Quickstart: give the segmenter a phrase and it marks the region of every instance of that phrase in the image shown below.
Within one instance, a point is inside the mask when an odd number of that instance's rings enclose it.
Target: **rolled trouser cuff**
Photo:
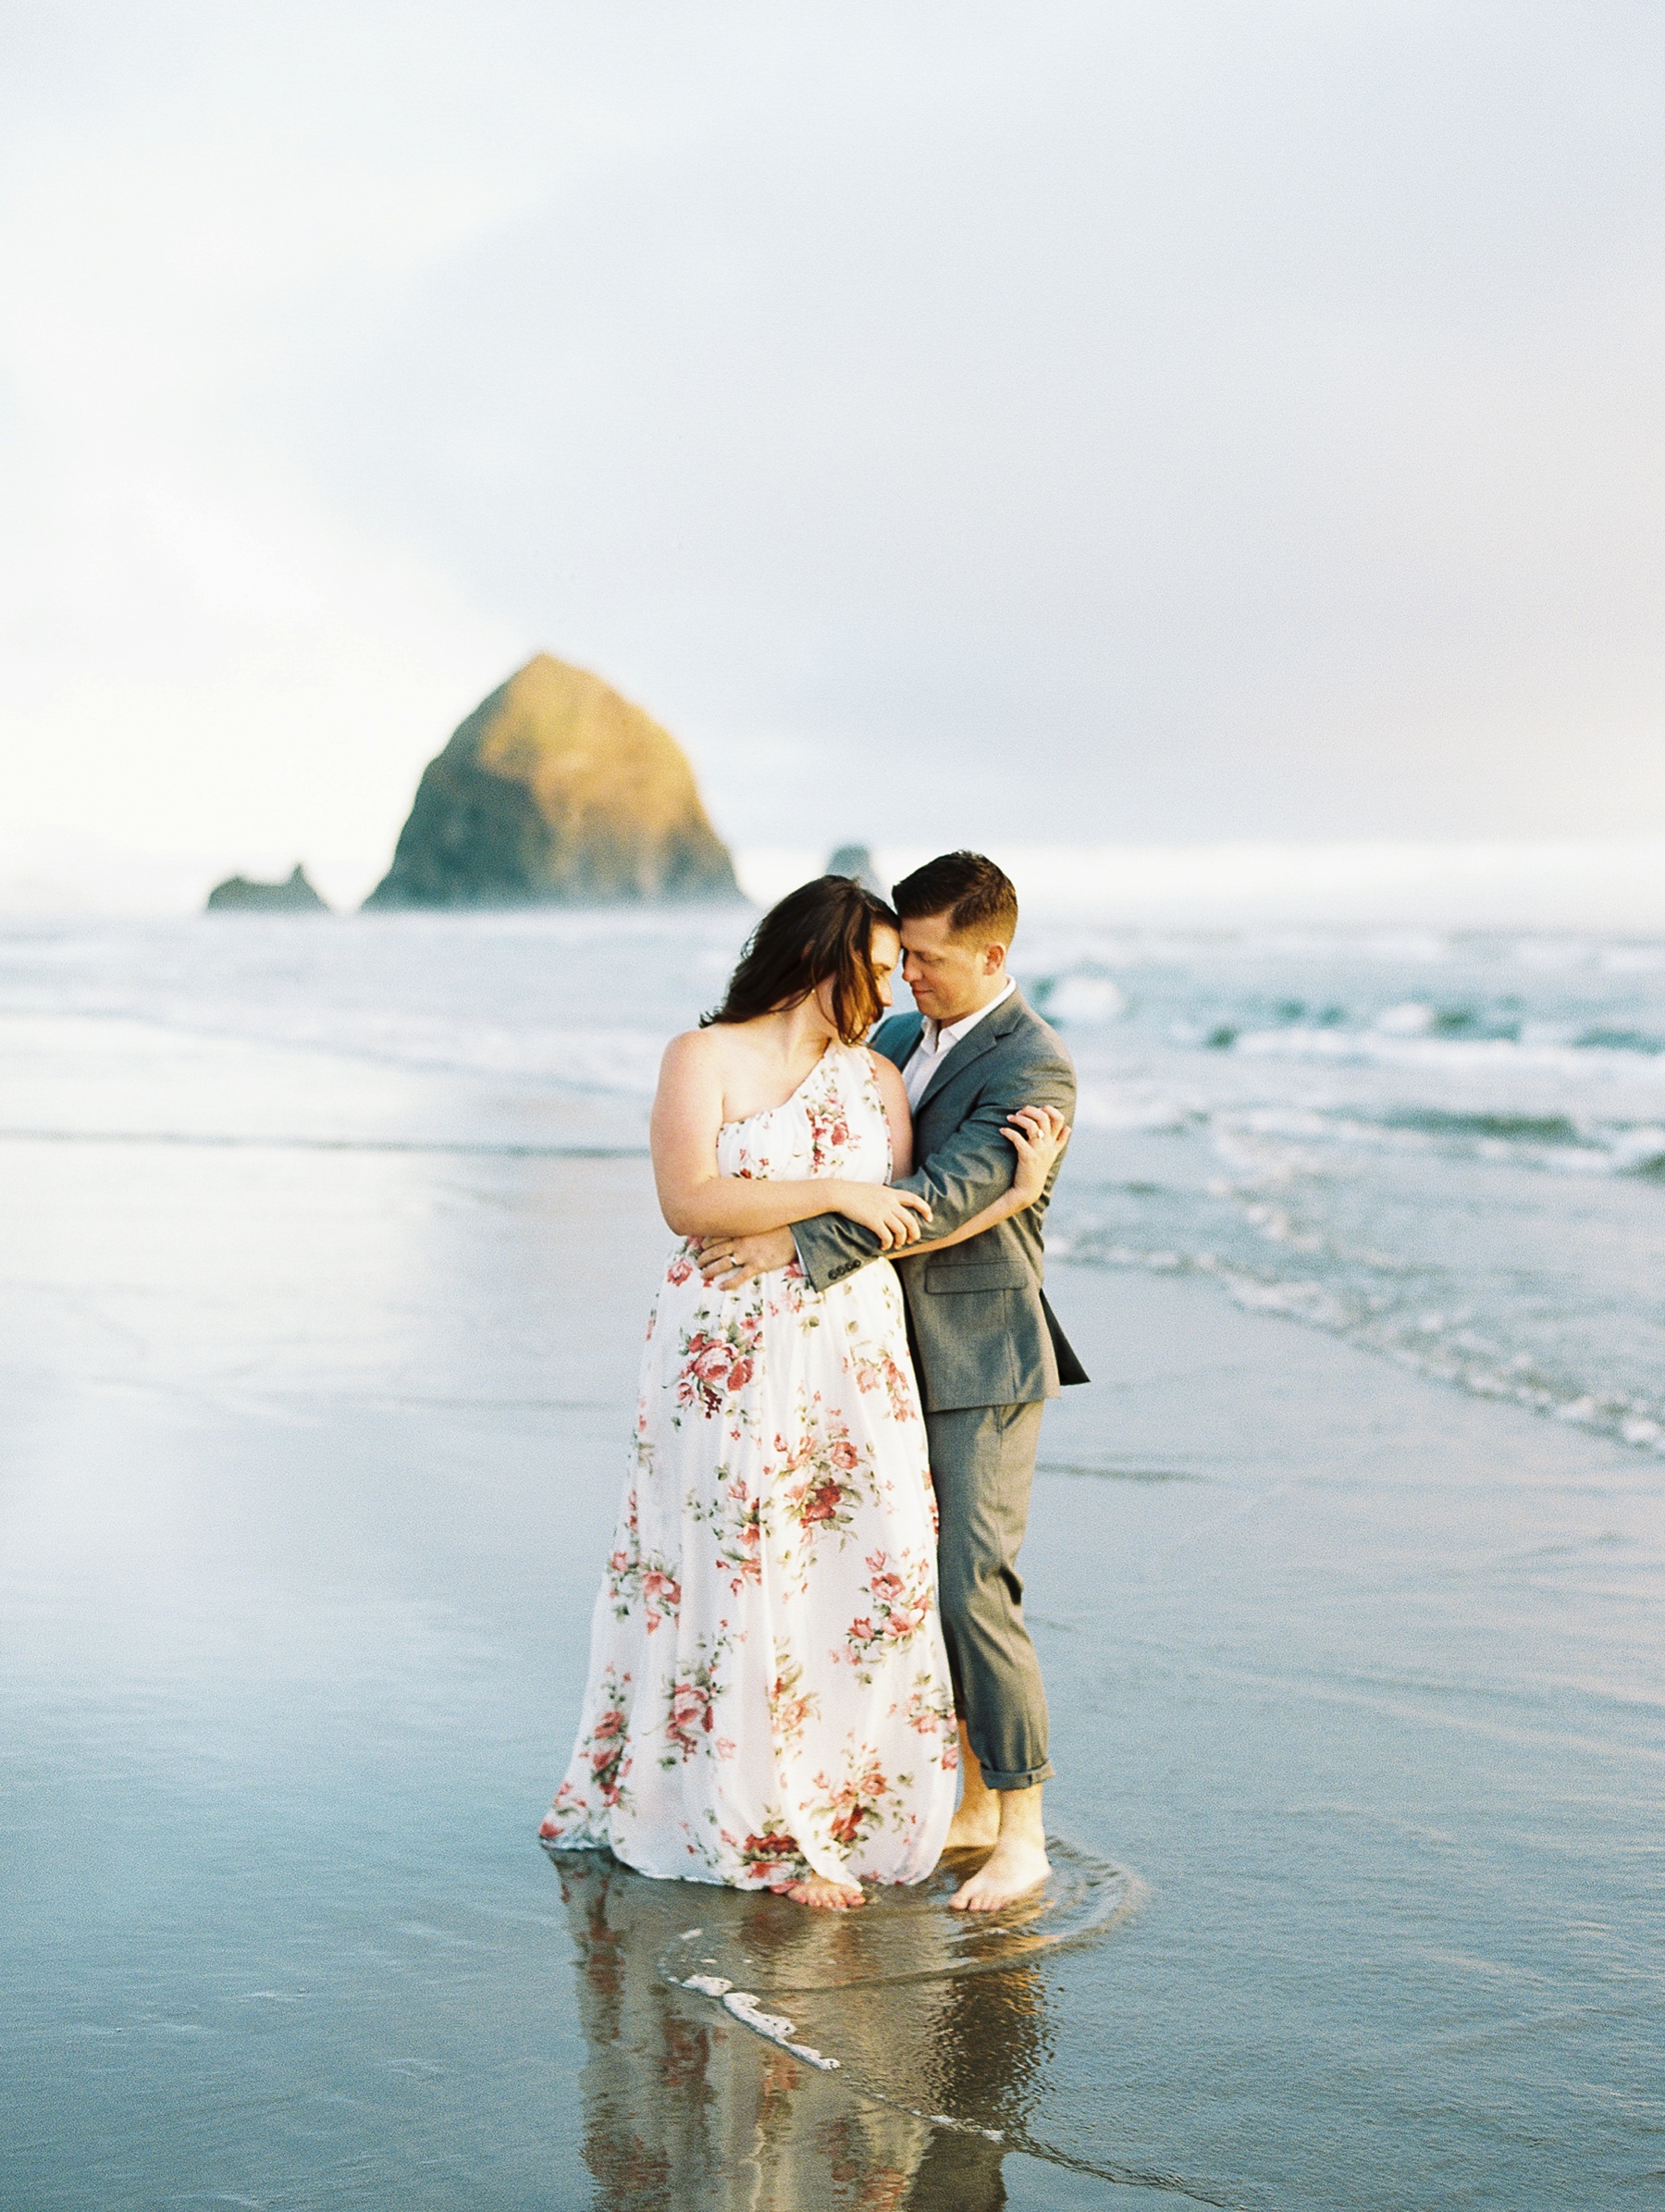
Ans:
[[[1039,1785],[1054,1777],[1055,1770],[1049,1759],[1042,1767],[1023,1773],[996,1773],[982,1768],[982,1775],[986,1787],[997,1792],[1023,1790]]]

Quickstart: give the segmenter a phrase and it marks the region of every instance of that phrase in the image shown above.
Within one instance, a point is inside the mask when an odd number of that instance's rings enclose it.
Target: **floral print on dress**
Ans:
[[[804,1673],[802,1663],[794,1657],[783,1660],[769,1692],[771,1722],[776,1740],[786,1750],[797,1747],[809,1722],[816,1718],[820,1706],[820,1692],[803,1687]]]
[[[875,1754],[869,1750],[838,1785],[831,1784],[825,1774],[817,1774],[816,1786],[827,1792],[825,1806],[829,1834],[846,1849],[855,1847],[866,1829],[881,1827],[893,1813],[889,1802],[894,1793]],[[897,1778],[904,1788],[910,1786],[909,1776]]]
[[[934,1600],[933,1581],[928,1564],[902,1560],[894,1568],[886,1553],[881,1550],[869,1556],[868,1610],[851,1622],[846,1636],[846,1654],[857,1666],[857,1677],[864,1685],[873,1681],[887,1654],[903,1649],[925,1629],[931,1617]]]
[[[762,1582],[763,1500],[750,1489],[744,1476],[729,1480],[725,1466],[715,1471],[723,1487],[722,1497],[714,1501],[692,1492],[684,1503],[688,1520],[715,1522],[720,1528],[716,1555],[720,1570],[730,1575],[730,1595],[738,1596],[746,1584]]]
[[[640,1547],[636,1489],[634,1483],[627,1492],[613,1549],[606,1565],[604,1588],[616,1618],[624,1620],[638,1609],[647,1631],[654,1632],[665,1617],[674,1617],[681,1606],[680,1586],[668,1562],[655,1554],[644,1554]]]
[[[585,1801],[585,1787],[609,1810],[622,1804],[624,1781],[631,1764],[627,1731],[629,1675],[620,1676],[610,1664],[604,1671],[596,1714],[587,1735],[585,1773],[569,1773],[555,1801],[575,1811]]]
[[[765,1814],[759,1831],[748,1835],[738,1847],[725,1833],[722,1840],[732,1850],[737,1848],[740,1861],[750,1879],[735,1885],[780,1888],[811,1870],[796,1838],[783,1825],[778,1810]]]
[[[811,1176],[827,1176],[840,1173],[837,1164],[851,1147],[851,1131],[847,1111],[836,1091],[826,1097],[810,1101],[805,1109],[809,1139],[810,1161],[808,1172]]]
[[[543,1827],[554,1848],[607,1847],[643,1872],[749,1887],[783,1887],[812,1872],[835,1880],[919,1881],[936,1862],[953,1810],[956,1750],[952,1696],[934,1598],[935,1512],[899,1287],[890,1264],[879,1260],[820,1294],[795,1264],[730,1293],[704,1284],[690,1244],[680,1241],[669,1257],[650,1314],[628,1479],[593,1619],[590,1679],[572,1761]],[[867,1052],[832,1044],[792,1100],[720,1132],[717,1167],[726,1176],[887,1180],[890,1134]]]
[[[917,1687],[910,1696],[906,1710],[906,1724],[936,1747],[945,1772],[957,1773],[959,1760],[957,1735],[952,1694],[944,1686]]]
[[[761,1311],[714,1326],[700,1326],[683,1335],[679,1348],[683,1364],[674,1385],[678,1407],[696,1408],[708,1416],[727,1413],[743,1419],[750,1417],[743,1395],[754,1376],[763,1323]]]
[[[701,1737],[712,1736],[720,1687],[718,1673],[724,1649],[721,1638],[714,1651],[705,1652],[702,1640],[701,1656],[672,1681],[669,1692],[669,1711],[663,1732],[672,1749],[660,1757],[660,1765],[673,1766],[679,1757],[684,1761],[705,1749]]]

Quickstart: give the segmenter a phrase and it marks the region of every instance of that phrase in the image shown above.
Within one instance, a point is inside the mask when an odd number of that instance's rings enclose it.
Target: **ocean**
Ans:
[[[1053,921],[1024,930],[1013,962],[1022,988],[1067,1041],[1081,1079],[1077,1136],[1048,1228],[1052,1250],[1086,1265],[1202,1274],[1238,1303],[1337,1333],[1458,1387],[1665,1452],[1665,937],[1257,928],[1184,934]],[[175,1038],[321,1050],[371,1069],[459,1078],[444,1124],[388,1127],[375,1106],[359,1138],[493,1149],[641,1148],[661,1045],[715,999],[750,922],[746,909],[677,913],[11,925],[0,938],[0,1016],[54,1016]],[[151,1098],[118,1081],[99,1104],[94,1125],[201,1143],[216,1133],[184,1087]],[[354,1136],[278,1087],[259,1113],[261,1129],[311,1143]],[[54,1116],[17,1081],[3,1111],[14,1131]]]
[[[1078,1059],[1079,1124],[1049,1222],[1049,1292],[1095,1380],[1048,1409],[1024,1569],[1054,1715],[1055,1883],[1035,1907],[970,1933],[929,1885],[840,1924],[537,1850],[534,1833],[575,1724],[593,1589],[619,1492],[643,1316],[666,1241],[647,1178],[646,1116],[662,1042],[714,1001],[753,916],[742,908],[671,913],[6,921],[0,939],[0,1678],[8,1908],[0,1929],[0,2201],[38,2212],[203,2203],[328,2208],[996,2212],[1184,2203],[1307,2212],[1631,2206],[1659,2188],[1661,2163],[1664,1434],[1665,933],[1324,923],[1145,925],[1052,910],[1022,930],[1014,966]]]

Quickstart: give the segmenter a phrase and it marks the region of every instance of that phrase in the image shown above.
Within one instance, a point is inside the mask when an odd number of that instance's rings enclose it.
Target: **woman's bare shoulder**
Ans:
[[[906,1087],[901,1072],[887,1057],[870,1046],[864,1048],[887,1106],[899,1099],[905,1109],[907,1104]]]
[[[662,1074],[684,1080],[721,1077],[729,1063],[729,1042],[716,1025],[678,1033],[666,1044],[661,1062]]]

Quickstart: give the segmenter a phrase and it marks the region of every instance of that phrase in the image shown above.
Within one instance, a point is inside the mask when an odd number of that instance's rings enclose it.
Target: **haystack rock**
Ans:
[[[689,761],[668,733],[594,674],[541,653],[482,702],[425,771],[388,874],[364,902],[369,908],[462,907],[738,897],[731,857],[703,810]]]
[[[327,905],[307,878],[303,867],[298,863],[288,879],[275,883],[248,879],[240,875],[225,880],[209,892],[205,910],[286,911],[328,912]]]

